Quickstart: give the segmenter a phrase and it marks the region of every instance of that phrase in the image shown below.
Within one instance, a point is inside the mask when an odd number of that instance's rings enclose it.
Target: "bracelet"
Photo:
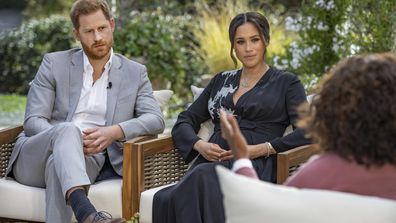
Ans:
[[[270,143],[266,142],[268,143],[265,143],[267,148],[267,153],[265,157],[268,158],[270,155],[270,151],[271,147],[272,147]]]

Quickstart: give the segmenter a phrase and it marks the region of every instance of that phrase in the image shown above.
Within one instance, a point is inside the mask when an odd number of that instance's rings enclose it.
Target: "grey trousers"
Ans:
[[[70,223],[73,213],[70,206],[66,202],[66,192],[73,187],[89,185],[94,182],[104,164],[105,158],[104,154],[96,154],[92,156],[84,156],[83,149],[82,135],[79,129],[73,123],[62,123],[31,137],[23,143],[17,144],[21,149],[17,159],[13,165],[13,173],[16,181],[26,185],[45,188],[46,198],[46,222],[53,223]]]

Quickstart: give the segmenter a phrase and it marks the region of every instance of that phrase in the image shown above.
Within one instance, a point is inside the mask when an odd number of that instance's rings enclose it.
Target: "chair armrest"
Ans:
[[[283,184],[288,177],[290,175],[303,163],[309,159],[312,155],[320,153],[320,149],[316,147],[318,146],[312,145],[306,145],[298,147],[297,147],[287,151],[283,152],[277,154],[277,184]]]
[[[183,176],[187,168],[187,166],[181,157],[176,151],[174,147],[173,141],[171,136],[167,136],[161,138],[149,140],[142,142],[124,145],[124,173],[127,172],[132,173],[125,176],[123,176],[123,204],[125,199],[129,199],[129,206],[123,206],[123,213],[128,217],[139,211],[140,193],[148,189],[176,182]],[[125,162],[126,155],[130,161],[129,164]]]
[[[6,170],[8,166],[9,159],[15,144],[16,139],[17,135],[23,131],[23,127],[22,125],[18,125],[18,126],[11,127],[4,129],[0,130],[0,178],[4,177],[5,175]]]

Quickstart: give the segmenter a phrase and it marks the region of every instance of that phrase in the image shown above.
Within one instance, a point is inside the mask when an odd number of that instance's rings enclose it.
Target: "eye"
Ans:
[[[92,33],[94,31],[92,30],[86,30],[85,33]]]
[[[103,31],[106,27],[104,26],[102,26],[98,28],[99,31]]]
[[[236,44],[241,45],[245,43],[245,41],[243,40],[238,40],[237,39]]]
[[[253,38],[252,41],[254,43],[261,41],[261,39],[259,38]]]

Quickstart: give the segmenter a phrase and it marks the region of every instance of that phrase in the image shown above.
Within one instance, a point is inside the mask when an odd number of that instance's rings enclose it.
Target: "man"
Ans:
[[[115,23],[105,0],[77,0],[72,7],[70,15],[74,28],[73,33],[84,49],[73,49],[61,52],[50,53],[45,56],[29,90],[24,125],[24,132],[19,137],[11,157],[8,172],[12,172],[17,181],[27,185],[46,188],[46,222],[70,222],[73,212],[79,222],[126,222],[122,219],[111,219],[111,215],[97,211],[87,198],[88,187],[98,176],[102,179],[102,173],[105,173],[104,179],[116,175],[122,176],[122,141],[144,134],[157,134],[163,131],[164,125],[162,113],[152,94],[152,88],[144,66],[112,52],[112,46]]]

